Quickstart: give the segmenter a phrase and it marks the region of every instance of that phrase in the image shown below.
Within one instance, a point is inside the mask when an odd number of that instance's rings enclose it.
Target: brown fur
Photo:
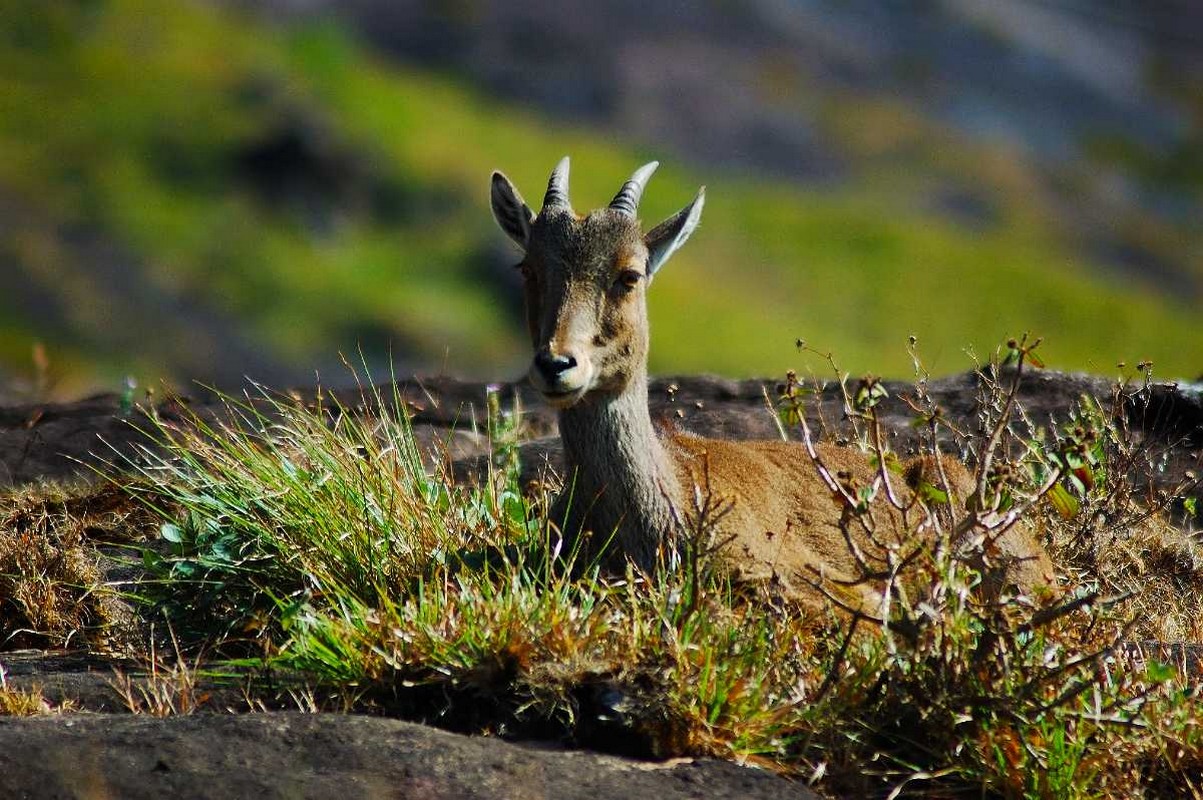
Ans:
[[[802,445],[776,441],[732,442],[661,433],[652,426],[647,403],[648,324],[645,292],[656,269],[686,240],[699,219],[704,195],[646,235],[634,215],[613,206],[580,217],[567,204],[567,158],[553,174],[548,197],[556,199],[535,216],[504,175],[493,175],[493,206],[499,225],[522,247],[528,327],[536,353],[530,380],[558,410],[569,476],[552,514],[568,538],[590,554],[612,547],[646,570],[683,552],[685,539],[707,516],[727,568],[747,580],[778,580],[789,595],[816,603],[822,593],[836,595],[842,603],[874,616],[883,603],[883,579],[861,580],[864,572],[887,572],[887,547],[905,553],[934,543],[934,530],[908,529],[899,511],[880,500],[873,507],[873,536],[846,515]],[[1051,563],[1029,530],[1016,526],[1002,533],[979,560],[990,592],[1010,583],[1027,592],[1052,581]],[[818,454],[832,474],[844,472],[853,483],[870,485],[876,476],[865,455],[847,447],[821,446]],[[973,487],[965,467],[946,458],[945,471],[954,494],[964,500]],[[906,467],[911,486],[940,483],[933,462],[919,460]],[[912,492],[898,479],[898,494],[910,505]],[[916,511],[910,521],[913,529],[924,517]]]
[[[806,450],[799,444],[776,441],[730,442],[677,435],[671,439],[681,485],[695,487],[719,507],[729,504],[717,530],[724,562],[742,579],[778,581],[789,595],[813,601],[830,594],[845,605],[872,615],[883,599],[884,578],[866,579],[865,572],[889,573],[888,548],[893,546],[899,558],[919,548],[931,549],[937,537],[929,516],[915,501],[920,485],[944,486],[932,457],[913,459],[905,465],[903,477],[889,474],[897,497],[911,511],[908,520],[881,495],[871,505],[871,536],[857,520],[844,514],[845,503],[829,490]],[[984,575],[983,590],[992,597],[1012,584],[1027,593],[1052,584],[1055,578],[1050,559],[1027,527],[1015,526],[1000,535],[970,561]],[[815,448],[820,461],[833,476],[842,474],[853,487],[871,485],[880,477],[865,454],[856,448],[822,444]],[[941,463],[952,501],[962,503],[973,491],[973,479],[962,463],[947,457]],[[692,509],[695,515],[700,504],[695,498]]]

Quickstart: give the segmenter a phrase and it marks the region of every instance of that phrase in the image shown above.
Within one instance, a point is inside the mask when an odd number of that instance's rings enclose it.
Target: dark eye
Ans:
[[[633,270],[623,270],[619,275],[616,281],[615,286],[627,291],[635,289],[638,285],[643,276],[640,272]]]

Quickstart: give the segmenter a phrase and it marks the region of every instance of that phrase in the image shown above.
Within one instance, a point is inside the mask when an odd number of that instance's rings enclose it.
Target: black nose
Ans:
[[[535,364],[544,377],[550,381],[557,379],[561,374],[577,366],[577,360],[572,355],[553,355],[547,348],[538,352],[535,357]]]

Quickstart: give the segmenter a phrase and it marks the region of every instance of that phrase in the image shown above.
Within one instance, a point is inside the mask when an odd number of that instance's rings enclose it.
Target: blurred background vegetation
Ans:
[[[1050,366],[1112,374],[1118,361],[1153,360],[1159,375],[1195,378],[1203,368],[1203,8],[1186,0],[1148,5],[1135,0],[700,1],[671,4],[477,0],[5,0],[0,15],[0,397],[64,396],[166,380],[231,386],[248,376],[276,385],[344,382],[339,352],[396,368],[486,378],[516,377],[525,359],[513,247],[494,228],[487,207],[489,173],[500,167],[534,200],[559,156],[573,156],[572,194],[578,210],[604,204],[634,167],[653,157],[662,160],[641,212],[653,224],[709,185],[703,228],[656,281],[652,293],[653,371],[768,375],[807,365],[794,340],[833,352],[845,370],[908,375],[907,337],[913,334],[934,373],[956,372],[1009,336],[1030,330],[1047,338],[1042,353]]]

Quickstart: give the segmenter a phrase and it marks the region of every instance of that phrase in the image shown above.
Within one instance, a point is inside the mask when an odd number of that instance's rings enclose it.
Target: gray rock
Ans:
[[[629,797],[735,799],[815,798],[805,787],[765,772],[711,759],[653,763],[454,734],[416,724],[366,716],[272,712],[238,715],[207,714],[165,718],[102,714],[0,720],[0,796],[13,800],[100,797],[194,800],[205,798],[420,798],[424,800],[518,800]]]

